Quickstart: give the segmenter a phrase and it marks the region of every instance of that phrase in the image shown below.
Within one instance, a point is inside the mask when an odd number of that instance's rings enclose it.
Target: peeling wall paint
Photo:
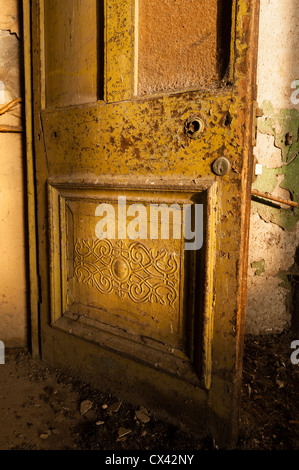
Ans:
[[[6,99],[8,100],[18,98],[21,94],[21,79],[20,70],[22,66],[21,59],[21,49],[20,40],[14,35],[13,35],[8,31],[0,30],[0,80],[3,82],[6,93]]]
[[[251,267],[255,270],[254,273],[255,276],[260,276],[265,270],[265,260],[263,259],[259,261],[255,261],[251,263]]]
[[[0,30],[8,31],[12,34],[14,34],[19,38],[19,4],[20,4],[19,0],[3,0],[0,2],[1,6],[0,25]]]
[[[298,95],[294,88],[299,77],[298,46],[299,40],[299,13],[296,0],[261,0],[258,63],[258,103],[264,114],[258,120],[257,145],[254,152],[257,161],[262,167],[262,174],[255,177],[253,188],[286,199],[290,199],[299,202],[299,102],[293,98]],[[299,245],[299,208],[291,208],[285,205],[280,205],[253,197],[251,219],[249,257],[246,323],[246,332],[254,334],[280,332],[291,325],[292,317],[295,313],[292,306],[292,278],[296,249]],[[262,258],[265,262],[264,269],[261,273],[258,264]]]
[[[276,114],[271,103],[266,101],[261,105],[265,116],[259,119],[258,126],[258,133],[274,137],[273,146],[277,149],[279,149],[280,161],[276,161],[276,166],[273,168],[267,168],[267,162],[264,162],[262,173],[253,184],[253,188],[279,196],[288,199],[299,201],[299,112],[295,109],[282,109]],[[293,209],[289,208],[281,208],[274,204],[269,204],[253,202],[253,206],[264,220],[277,224],[284,229],[288,230],[292,230],[299,219],[299,207]],[[290,134],[292,143],[288,145],[287,141]],[[259,164],[263,158],[258,158]],[[259,153],[263,150],[262,146],[259,150]]]

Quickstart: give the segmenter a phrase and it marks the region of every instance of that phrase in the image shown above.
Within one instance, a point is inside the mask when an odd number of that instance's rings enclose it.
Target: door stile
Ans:
[[[105,0],[105,67],[104,100],[108,103],[120,101],[130,100],[133,95],[135,70],[137,64],[135,60],[136,52],[136,47],[134,38],[136,26],[139,24],[136,16],[137,12],[138,0],[124,0],[120,2],[119,0]]]
[[[25,93],[25,103],[26,151],[27,199],[27,218],[29,254],[28,257],[29,283],[29,328],[30,334],[29,343],[33,357],[38,357],[40,353],[39,330],[39,282],[37,262],[37,245],[36,222],[36,210],[34,162],[33,145],[32,99],[32,73],[31,24],[31,9],[30,2],[23,0],[23,26],[24,48],[24,71]]]
[[[44,0],[32,0],[32,2],[25,0],[23,2],[31,4],[31,45],[32,77],[32,99],[33,137],[33,149],[36,193],[36,224],[37,228],[36,235],[37,265],[40,295],[39,304],[39,329],[38,331],[40,347],[39,352],[42,358],[47,355],[50,361],[54,360],[53,343],[50,329],[49,328],[49,311],[48,307],[50,302],[48,286],[48,278],[44,271],[44,266],[50,266],[48,247],[48,236],[47,229],[48,219],[47,194],[46,182],[49,175],[49,172],[43,134],[43,128],[41,118],[41,110],[45,108],[46,103],[45,86],[45,48],[44,25]]]
[[[217,332],[214,338],[213,349],[214,361],[218,361],[216,369],[221,370],[225,363],[226,374],[215,373],[215,367],[212,376],[214,383],[208,398],[209,410],[209,428],[211,433],[220,437],[221,433],[227,433],[226,439],[229,446],[235,444],[238,438],[242,377],[242,370],[244,343],[247,276],[250,216],[251,198],[251,190],[253,167],[252,129],[254,117],[254,103],[257,93],[256,81],[259,13],[260,0],[248,0],[244,2],[235,0],[233,12],[235,36],[234,54],[235,60],[233,75],[237,93],[241,96],[246,96],[246,101],[240,111],[244,117],[244,128],[242,160],[240,171],[241,175],[240,222],[240,242],[238,248],[238,262],[236,274],[237,278],[237,309],[234,316],[229,320],[234,326],[229,334],[236,338],[235,342],[231,342],[228,351],[223,341],[217,341]],[[241,56],[239,47],[242,42],[246,48],[246,54]],[[227,402],[221,402],[219,398],[222,394],[227,396]],[[219,321],[217,312],[215,322]],[[225,419],[221,423],[221,415]],[[225,356],[225,361],[221,361]]]

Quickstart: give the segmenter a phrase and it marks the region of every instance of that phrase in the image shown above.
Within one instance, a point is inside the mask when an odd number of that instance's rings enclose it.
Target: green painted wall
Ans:
[[[262,175],[259,175],[253,185],[253,188],[265,192],[272,193],[278,184],[278,176],[283,174],[284,178],[280,185],[280,187],[289,191],[292,200],[299,202],[299,112],[295,109],[283,109],[277,113],[270,102],[264,100],[262,107],[265,118],[258,118],[258,132],[270,135],[274,137],[274,145],[281,150],[282,162],[282,166],[275,168],[267,168],[263,166]],[[259,214],[265,221],[275,223],[286,230],[292,230],[299,218],[299,208],[282,209],[269,201],[263,200],[256,201],[256,199],[252,201],[252,207],[257,210]],[[292,143],[288,145],[286,141],[286,135],[292,133]]]

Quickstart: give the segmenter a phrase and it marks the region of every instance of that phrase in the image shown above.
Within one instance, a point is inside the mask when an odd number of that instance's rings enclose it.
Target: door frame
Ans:
[[[28,259],[29,277],[28,283],[29,289],[29,310],[28,315],[29,343],[32,356],[38,358],[40,357],[39,322],[39,295],[38,258],[37,253],[38,249],[37,230],[36,188],[35,181],[34,140],[33,134],[32,77],[32,47],[31,24],[31,4],[30,0],[23,0],[22,5],[23,33],[24,76],[25,112],[25,135],[26,157],[26,173],[27,183],[26,192],[27,214]]]

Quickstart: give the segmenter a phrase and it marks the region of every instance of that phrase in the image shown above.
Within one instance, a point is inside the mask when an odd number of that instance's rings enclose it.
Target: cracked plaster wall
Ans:
[[[252,186],[256,189],[299,202],[299,126],[299,91],[296,91],[294,82],[299,79],[298,45],[299,41],[299,12],[296,0],[261,0],[258,58],[258,103],[265,115],[258,119],[257,145],[254,152],[258,162],[262,167],[262,174],[257,176]],[[299,244],[299,208],[291,209],[286,206],[278,207],[260,200],[252,200],[247,299],[246,332],[256,334],[281,332],[291,324],[293,315],[299,315],[294,310],[292,302],[292,273],[296,272],[295,259],[296,248]],[[293,134],[288,146],[286,137],[288,133]]]
[[[20,133],[6,133],[0,132],[0,266],[0,340],[4,341],[6,347],[22,347],[27,345],[27,324],[26,273],[25,254],[27,249],[25,245],[24,182],[24,156],[22,142],[22,137]],[[0,0],[0,108],[14,99],[21,97],[21,83],[20,70],[22,70],[21,49],[19,31],[18,0]],[[0,125],[21,126],[21,105],[18,104],[0,116]]]

